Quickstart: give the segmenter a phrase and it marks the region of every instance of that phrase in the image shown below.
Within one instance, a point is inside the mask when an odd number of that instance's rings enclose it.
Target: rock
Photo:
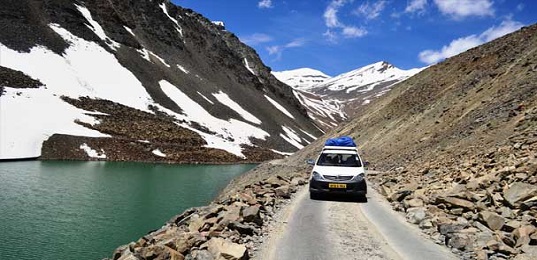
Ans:
[[[258,225],[262,225],[263,221],[261,217],[260,216],[260,207],[259,205],[255,205],[255,206],[246,207],[242,209],[242,215],[244,222],[250,222],[255,223]]]
[[[409,208],[422,207],[424,206],[424,201],[418,198],[412,198],[414,199],[407,200],[403,200],[403,205],[405,208]]]
[[[388,199],[388,200],[392,202],[393,201],[397,201],[399,202],[403,200],[403,199],[413,193],[409,190],[401,190],[403,191],[399,191],[392,193]]]
[[[438,224],[438,231],[443,235],[447,235],[453,233],[455,233],[467,227],[469,225],[466,223],[460,223],[453,222],[449,223],[444,223]]]
[[[185,257],[185,260],[215,260],[215,259],[211,253],[210,253],[206,250],[195,250],[189,254]]]
[[[282,186],[289,184],[280,177],[278,176],[272,176],[270,177],[263,182],[267,184],[274,188]]]
[[[230,242],[224,239],[220,238],[212,238],[208,242],[208,250],[211,254],[216,260],[244,260],[249,258],[246,247],[245,246]]]
[[[196,247],[206,242],[208,240],[198,232],[194,232],[192,233],[185,233],[181,234],[181,236],[175,240],[175,246],[174,246],[176,251],[182,254],[184,254],[189,251],[192,247]]]
[[[480,220],[484,221],[484,225],[485,224],[492,230],[500,230],[503,226],[505,223],[505,218],[495,213],[487,211],[485,211],[479,213]]]
[[[474,203],[470,202],[470,201],[453,197],[440,197],[436,200],[440,203],[446,203],[450,205],[452,206],[450,207],[457,207],[462,208],[466,210],[471,211],[475,209],[475,207]]]
[[[504,230],[508,232],[511,232],[518,228],[522,225],[520,221],[512,220],[510,221],[508,221],[505,225],[504,223],[503,230]]]
[[[521,246],[530,244],[531,239],[530,236],[532,234],[536,231],[536,228],[532,225],[525,225],[515,229],[512,233],[513,235],[516,240],[516,243],[515,247],[519,247]]]
[[[240,234],[249,235],[253,235],[254,233],[254,228],[246,224],[245,224],[238,222],[231,222],[228,226],[229,228],[233,230],[237,230]]]
[[[452,248],[455,248],[461,250],[465,250],[471,248],[474,238],[472,235],[465,233],[454,233],[450,238],[448,241],[447,245]]]
[[[288,199],[291,197],[291,191],[289,186],[288,185],[284,185],[284,186],[279,187],[274,190],[277,197],[279,197],[283,198]]]
[[[411,208],[407,210],[406,218],[410,223],[414,224],[418,224],[426,218],[426,213],[424,208]]]
[[[516,207],[518,203],[523,201],[536,195],[537,195],[537,186],[525,183],[519,182],[515,182],[504,192],[504,196],[505,200],[509,203],[510,206],[515,207]]]
[[[240,215],[241,211],[241,207],[240,207],[236,205],[231,205],[227,207],[226,206],[225,210],[219,213],[218,218],[220,219],[219,224],[223,226],[227,226],[228,224],[232,222],[237,221],[242,217]]]

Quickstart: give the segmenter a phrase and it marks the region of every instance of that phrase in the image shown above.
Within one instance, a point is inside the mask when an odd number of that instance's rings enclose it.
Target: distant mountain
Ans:
[[[322,72],[317,70],[307,68],[278,72],[271,72],[280,80],[293,88],[295,95],[308,110],[308,114],[322,129],[328,129],[335,126],[350,116],[354,115],[360,106],[366,105],[377,98],[387,93],[396,84],[403,81],[421,71],[422,69],[401,70],[386,62],[382,61],[333,77],[328,76]]]
[[[307,116],[306,112],[290,88],[276,79],[262,62],[254,50],[244,44],[232,33],[226,30],[223,22],[212,22],[192,10],[176,6],[165,0],[143,1],[111,0],[79,1],[60,1],[4,0],[0,12],[0,159],[31,157],[40,156],[45,159],[82,159],[187,162],[225,162],[258,161],[279,157],[283,154],[293,152],[314,140],[321,133]]]
[[[277,79],[296,89],[308,91],[313,87],[321,84],[330,79],[331,77],[318,70],[307,68],[299,68],[299,69],[276,72],[272,73]]]

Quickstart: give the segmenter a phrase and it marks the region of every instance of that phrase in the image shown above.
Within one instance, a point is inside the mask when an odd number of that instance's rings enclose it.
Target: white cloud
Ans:
[[[377,18],[384,9],[386,5],[386,1],[382,0],[381,0],[371,4],[368,2],[366,2],[361,5],[356,9],[352,13],[358,16],[362,16],[366,18],[367,20],[371,20]]]
[[[438,8],[444,15],[448,15],[455,19],[460,19],[471,16],[494,16],[493,2],[489,0],[434,0],[434,2]]]
[[[367,34],[367,30],[362,27],[358,27],[351,25],[347,25],[339,21],[339,19],[337,15],[339,10],[346,4],[355,1],[353,0],[332,0],[326,9],[323,15],[325,22],[325,24],[328,28],[326,32],[322,34],[329,41],[333,43],[337,43],[338,35],[342,35],[346,38],[354,38],[361,37]],[[371,8],[371,10],[375,11],[374,14],[366,16],[367,17],[375,18],[384,9],[385,1],[381,0],[372,5],[366,8]]]
[[[325,25],[330,28],[334,28],[342,26],[338,19],[337,14],[338,10],[343,6],[344,6],[347,1],[345,0],[333,0],[329,5],[325,11],[323,15],[323,16],[325,20]]]
[[[272,2],[271,0],[263,0],[258,2],[258,8],[271,8],[273,7]]]
[[[337,43],[337,38],[338,38],[336,34],[337,33],[335,33],[329,29],[327,29],[327,30],[324,34],[323,32],[323,36],[325,36],[329,42],[336,43]]]
[[[273,40],[271,36],[265,34],[259,33],[255,33],[253,34],[248,36],[242,37],[240,39],[242,42],[248,45],[257,45],[257,44],[269,42]]]
[[[488,29],[479,35],[472,35],[454,40],[447,46],[443,46],[441,50],[427,50],[420,52],[419,56],[419,60],[427,64],[431,64],[436,63],[446,58],[448,58],[463,52],[469,49],[490,41],[517,30],[521,28],[523,24],[517,21],[505,20],[497,27],[494,26]]]
[[[356,38],[365,36],[368,33],[366,29],[352,26],[346,26],[348,27],[344,27],[342,32],[345,38]]]
[[[304,45],[305,44],[305,40],[303,38],[300,38],[296,39],[292,41],[285,45],[286,48],[300,47]]]
[[[518,4],[516,7],[517,11],[523,11],[525,7],[526,6],[522,3]]]
[[[404,11],[407,13],[421,13],[425,11],[427,4],[427,0],[411,0],[408,4]]]
[[[266,48],[269,53],[269,55],[273,55],[276,54],[281,53],[281,46],[277,46],[278,45],[274,46],[270,46]]]
[[[286,49],[299,47],[303,46],[306,42],[303,38],[298,38],[282,46],[283,45],[276,45],[267,47],[266,50],[268,51],[269,55],[275,55],[277,60],[281,59],[283,51]]]

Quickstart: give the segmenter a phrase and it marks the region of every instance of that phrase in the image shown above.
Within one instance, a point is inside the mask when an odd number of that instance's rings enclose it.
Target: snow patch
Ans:
[[[95,137],[109,137],[97,131],[89,129],[75,123],[75,119],[93,125],[99,122],[92,117],[84,114],[85,111],[72,106],[62,101],[59,97],[55,96],[46,89],[17,89],[6,87],[4,94],[0,98],[0,159],[7,159],[37,157],[41,155],[41,151],[42,143],[55,133]]]
[[[205,96],[199,92],[197,92],[198,94],[208,102],[213,105],[215,105],[213,104],[215,103],[210,100]]]
[[[235,102],[226,94],[221,91],[215,94],[212,94],[218,101],[231,109],[235,111],[244,119],[255,124],[261,124],[261,120],[242,108],[239,104]]]
[[[141,83],[130,71],[121,65],[114,55],[107,51],[97,43],[84,40],[55,24],[48,26],[70,44],[63,54],[59,55],[42,46],[36,46],[26,53],[20,53],[5,46],[0,43],[0,52],[2,56],[2,66],[21,71],[27,75],[38,80],[44,84],[45,88],[14,90],[6,88],[6,94],[1,96],[0,139],[1,149],[0,158],[19,158],[40,156],[42,142],[55,133],[84,136],[93,136],[97,137],[108,136],[75,124],[75,120],[97,124],[91,116],[85,115],[86,111],[78,109],[64,102],[58,97],[65,96],[73,98],[84,96],[112,101],[150,113],[147,106],[155,104]]]
[[[136,36],[132,30],[132,29],[126,26],[123,26],[125,30],[129,32],[132,36]]]
[[[113,40],[107,36],[104,30],[100,25],[100,24],[93,19],[91,14],[89,10],[85,7],[80,5],[75,4],[75,5],[79,11],[85,18],[89,23],[89,24],[91,24],[86,26],[90,29],[102,40],[110,47],[115,50],[117,50],[121,45]]]
[[[286,127],[287,126],[282,126],[283,131],[284,129],[285,134],[282,134],[281,132],[280,137],[281,137],[289,143],[299,149],[302,149],[304,146],[299,142],[301,142],[301,138],[297,135],[295,131],[290,128]]]
[[[278,151],[273,149],[269,149],[275,153],[287,156],[293,155],[293,153],[285,152]]]
[[[254,75],[256,75],[256,74],[253,70],[249,65],[248,61],[245,57],[244,59],[244,64],[247,69]]]
[[[267,100],[275,107],[283,113],[289,117],[293,119],[295,119],[293,115],[281,105],[277,102],[269,97],[270,96],[264,95]]]
[[[177,67],[186,74],[187,74],[191,73],[182,66],[178,64],[177,63]]]
[[[83,143],[80,147],[80,149],[84,150],[86,153],[90,158],[105,159],[107,158],[104,150],[102,148],[100,153],[90,147],[85,143]]]
[[[309,133],[302,129],[299,129],[299,130],[314,140],[318,139],[313,135]]]
[[[153,154],[160,157],[166,157],[166,154],[162,153],[159,149],[156,149],[152,151]]]
[[[166,7],[166,5],[167,4],[163,3],[159,5],[160,7],[168,18],[173,22],[174,22],[177,27],[176,28],[176,29],[179,33],[182,38],[183,36],[183,32],[181,27],[176,19],[170,16]]]
[[[211,135],[192,128],[187,125],[177,124],[183,127],[190,129],[201,135],[207,143],[206,147],[221,149],[225,150],[240,157],[245,158],[242,152],[241,144],[253,145],[249,139],[254,138],[264,140],[270,135],[262,129],[241,121],[233,119],[225,120],[214,117],[200,105],[191,99],[175,86],[165,80],[161,80],[159,83],[163,92],[183,110],[183,114],[176,114],[177,120],[194,121],[217,133],[217,136]]]

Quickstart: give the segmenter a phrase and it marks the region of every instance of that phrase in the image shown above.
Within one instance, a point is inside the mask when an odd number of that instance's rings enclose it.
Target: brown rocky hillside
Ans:
[[[533,25],[484,45],[477,47],[429,68],[395,87],[392,92],[364,111],[350,123],[328,134],[332,136],[339,135],[350,135],[356,139],[363,153],[363,157],[371,162],[373,168],[385,172],[379,176],[369,177],[370,181],[392,202],[395,209],[403,212],[411,222],[417,224],[436,241],[448,246],[465,258],[485,259],[489,257],[510,258],[523,252],[537,258],[537,94],[537,25]],[[300,153],[293,162],[299,163],[323,145],[321,140]]]

